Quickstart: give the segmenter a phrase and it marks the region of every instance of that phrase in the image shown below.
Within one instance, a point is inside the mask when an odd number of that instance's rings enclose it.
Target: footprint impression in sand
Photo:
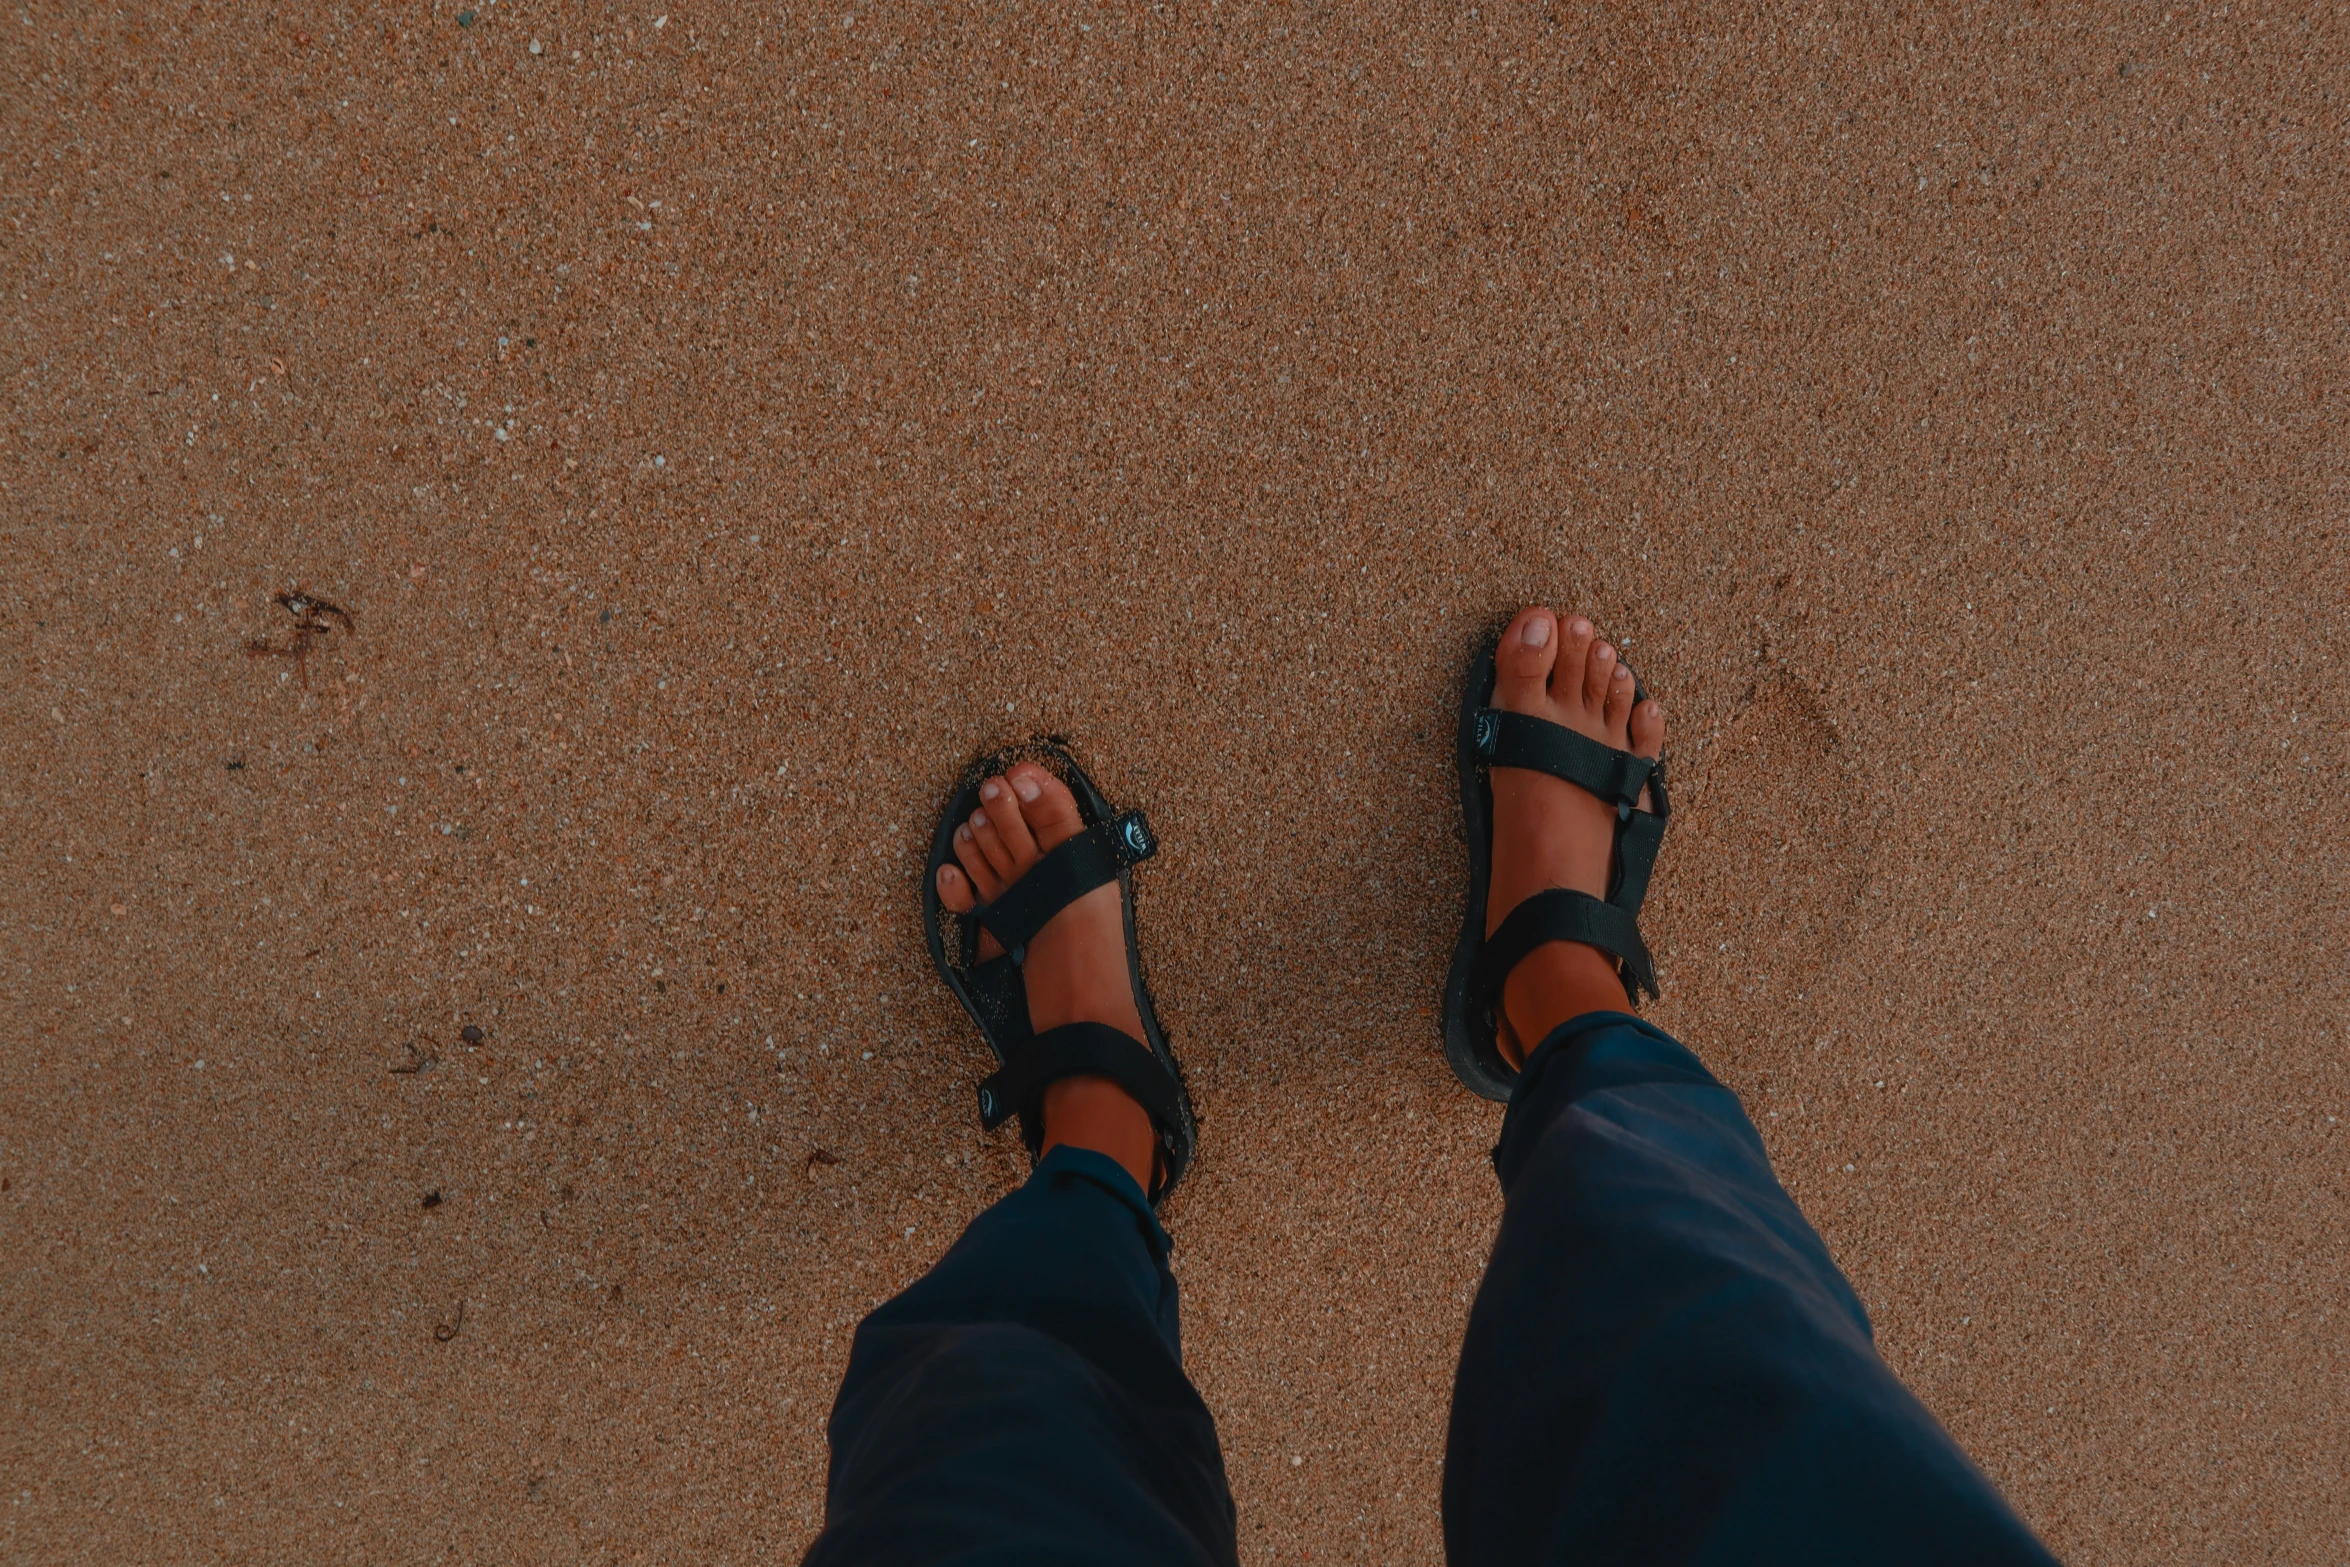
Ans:
[[[1654,936],[1665,996],[1659,1011],[1695,1039],[1718,1040],[1800,1034],[1801,1016],[1851,930],[1868,867],[1871,827],[1842,744],[1812,692],[1784,673],[1767,676],[1729,728],[1675,783],[1675,822],[1660,864]]]

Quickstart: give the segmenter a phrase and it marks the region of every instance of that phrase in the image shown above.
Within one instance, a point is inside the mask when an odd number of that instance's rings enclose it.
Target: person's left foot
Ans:
[[[1084,895],[1057,913],[1026,945],[1021,965],[1031,1023],[1038,1032],[1074,1022],[1097,1022],[1119,1029],[1143,1048],[1144,1030],[1129,975],[1120,887],[1113,882]],[[992,902],[1054,848],[1081,832],[1085,825],[1074,797],[1058,777],[1036,762],[1022,762],[980,785],[981,806],[956,832],[952,843],[959,866],[942,866],[936,879],[940,900],[953,913],[967,913],[981,901]],[[1110,1154],[1149,1191],[1155,1138],[1148,1117],[1131,1097],[1105,1078],[1064,1078],[1046,1089],[1044,1146],[1069,1143]],[[992,934],[982,934],[981,959],[1000,957],[1003,949]]]

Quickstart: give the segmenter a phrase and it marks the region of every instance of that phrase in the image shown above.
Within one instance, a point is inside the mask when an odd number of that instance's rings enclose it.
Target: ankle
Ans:
[[[1518,963],[1503,986],[1503,1010],[1508,1027],[1501,1032],[1500,1046],[1512,1066],[1522,1068],[1526,1057],[1561,1024],[1592,1012],[1629,1010],[1629,1000],[1612,958],[1592,946],[1559,940],[1536,948]]]
[[[1090,1076],[1059,1079],[1046,1088],[1043,1101],[1044,1129],[1042,1151],[1065,1145],[1102,1153],[1122,1165],[1148,1196],[1155,1169],[1157,1138],[1149,1116],[1132,1097],[1107,1078]]]

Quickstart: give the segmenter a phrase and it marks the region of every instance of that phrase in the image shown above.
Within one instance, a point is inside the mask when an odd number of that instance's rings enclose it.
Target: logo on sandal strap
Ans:
[[[1480,712],[1475,719],[1474,740],[1475,749],[1479,754],[1489,756],[1493,754],[1497,744],[1499,727],[1498,714],[1489,710]]]
[[[1146,857],[1152,853],[1152,840],[1146,824],[1140,814],[1128,816],[1121,829],[1121,836],[1127,849],[1137,857]]]

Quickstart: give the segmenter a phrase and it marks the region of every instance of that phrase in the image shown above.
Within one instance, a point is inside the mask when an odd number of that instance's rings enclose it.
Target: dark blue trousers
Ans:
[[[1495,1152],[1506,1204],[1499,1238],[1468,1324],[1455,1391],[1442,1496],[1448,1558],[1460,1567],[1534,1563],[2053,1563],[2050,1555],[1875,1352],[1865,1310],[1783,1188],[1738,1101],[1674,1040],[1628,1014],[1600,1013],[1565,1024],[1530,1059]],[[1183,1373],[1167,1239],[1129,1175],[1102,1155],[1056,1148],[1022,1187],[980,1216],[932,1271],[861,1324],[831,1420],[827,1524],[810,1563],[1234,1563],[1236,1520],[1211,1416]]]

